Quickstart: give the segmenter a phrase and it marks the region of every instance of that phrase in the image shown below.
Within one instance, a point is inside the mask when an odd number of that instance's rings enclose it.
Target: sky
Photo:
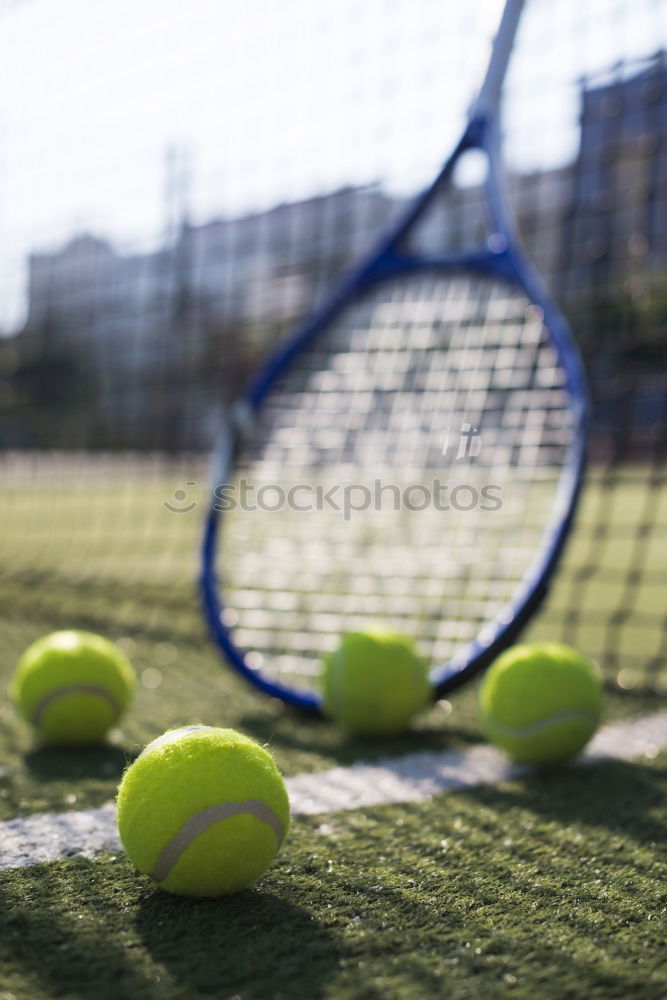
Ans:
[[[186,182],[181,185],[193,221],[236,215],[354,183],[380,182],[397,194],[415,191],[428,181],[456,137],[484,68],[501,6],[493,0],[232,0],[0,0],[0,59],[5,84],[0,89],[0,332],[19,328],[25,313],[25,259],[29,250],[57,248],[76,232],[89,231],[110,239],[125,253],[148,249],[164,239],[168,214],[180,208],[168,190],[167,150]],[[667,43],[667,0],[528,0],[506,87],[507,155],[516,170],[543,169],[569,161],[576,153],[579,78],[652,53]]]

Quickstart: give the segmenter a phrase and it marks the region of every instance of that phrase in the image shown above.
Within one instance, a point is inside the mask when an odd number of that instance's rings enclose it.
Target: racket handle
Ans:
[[[483,84],[473,110],[473,117],[495,117],[498,110],[500,94],[524,4],[524,0],[506,0],[505,6],[493,47],[492,54]]]

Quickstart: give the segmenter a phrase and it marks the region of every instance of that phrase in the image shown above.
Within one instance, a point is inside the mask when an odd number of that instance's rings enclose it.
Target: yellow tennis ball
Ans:
[[[268,868],[285,839],[289,824],[289,802],[285,786],[272,756],[255,741],[233,730],[202,726],[171,730],[148,745],[124,774],[117,795],[117,819],[121,841],[134,866],[171,893],[192,896],[218,896],[236,892],[258,879]]]
[[[391,735],[406,729],[414,715],[426,706],[432,694],[426,663],[420,656],[412,639],[379,627],[373,626],[363,631],[344,634],[337,649],[324,658],[322,681],[324,712],[350,732],[362,735]]]
[[[33,724],[45,742],[57,744],[91,744],[99,742],[128,706],[135,684],[135,675],[130,663],[110,641],[92,633],[70,630],[51,633],[33,643],[24,653],[19,661],[10,686],[10,694],[23,716]]]
[[[480,690],[480,708],[485,732],[489,739],[507,752],[515,761],[536,764],[558,763],[574,756],[585,746],[597,728],[603,707],[602,681],[593,662],[568,645],[554,642],[515,645],[498,657],[487,672]]]

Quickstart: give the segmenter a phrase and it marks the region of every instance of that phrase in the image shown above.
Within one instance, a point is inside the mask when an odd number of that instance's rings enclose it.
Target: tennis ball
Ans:
[[[133,865],[171,893],[192,896],[218,896],[236,892],[259,878],[266,871],[284,840],[289,826],[289,801],[283,780],[271,755],[255,741],[231,729],[197,726],[170,731],[149,744],[124,775],[117,795],[117,815],[120,838]]]
[[[414,715],[427,705],[432,693],[426,663],[419,655],[414,642],[409,638],[373,625],[366,630],[344,634],[337,649],[324,658],[322,678],[324,712],[349,731],[361,735],[389,735],[405,730]]]
[[[598,724],[602,709],[602,685],[595,666],[590,660],[569,646],[554,642],[516,645],[496,659],[485,676],[480,693],[480,707],[486,734],[490,740],[505,750],[514,761],[535,764],[549,764],[563,761],[577,754],[592,736]]]
[[[36,641],[24,653],[19,661],[10,686],[10,694],[22,715],[33,724],[45,742],[57,744],[92,744],[100,741],[127,707],[133,693],[135,678],[133,669],[127,660],[111,642],[93,633],[69,630],[54,632]]]

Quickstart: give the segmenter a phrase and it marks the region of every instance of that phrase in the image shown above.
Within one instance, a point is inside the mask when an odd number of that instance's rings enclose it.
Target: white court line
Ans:
[[[380,804],[423,801],[436,794],[515,779],[531,769],[510,764],[504,756],[490,746],[481,744],[464,751],[428,752],[294,776],[286,781],[294,816],[300,816],[363,808]],[[0,823],[0,870],[24,867],[58,859],[77,856],[92,857],[102,851],[121,849],[116,830],[114,804],[109,803],[100,808],[77,812],[39,814]],[[667,711],[642,718],[613,724],[602,729],[592,740],[577,765],[590,765],[606,760],[629,761],[645,756],[652,758],[667,747],[667,715]]]

